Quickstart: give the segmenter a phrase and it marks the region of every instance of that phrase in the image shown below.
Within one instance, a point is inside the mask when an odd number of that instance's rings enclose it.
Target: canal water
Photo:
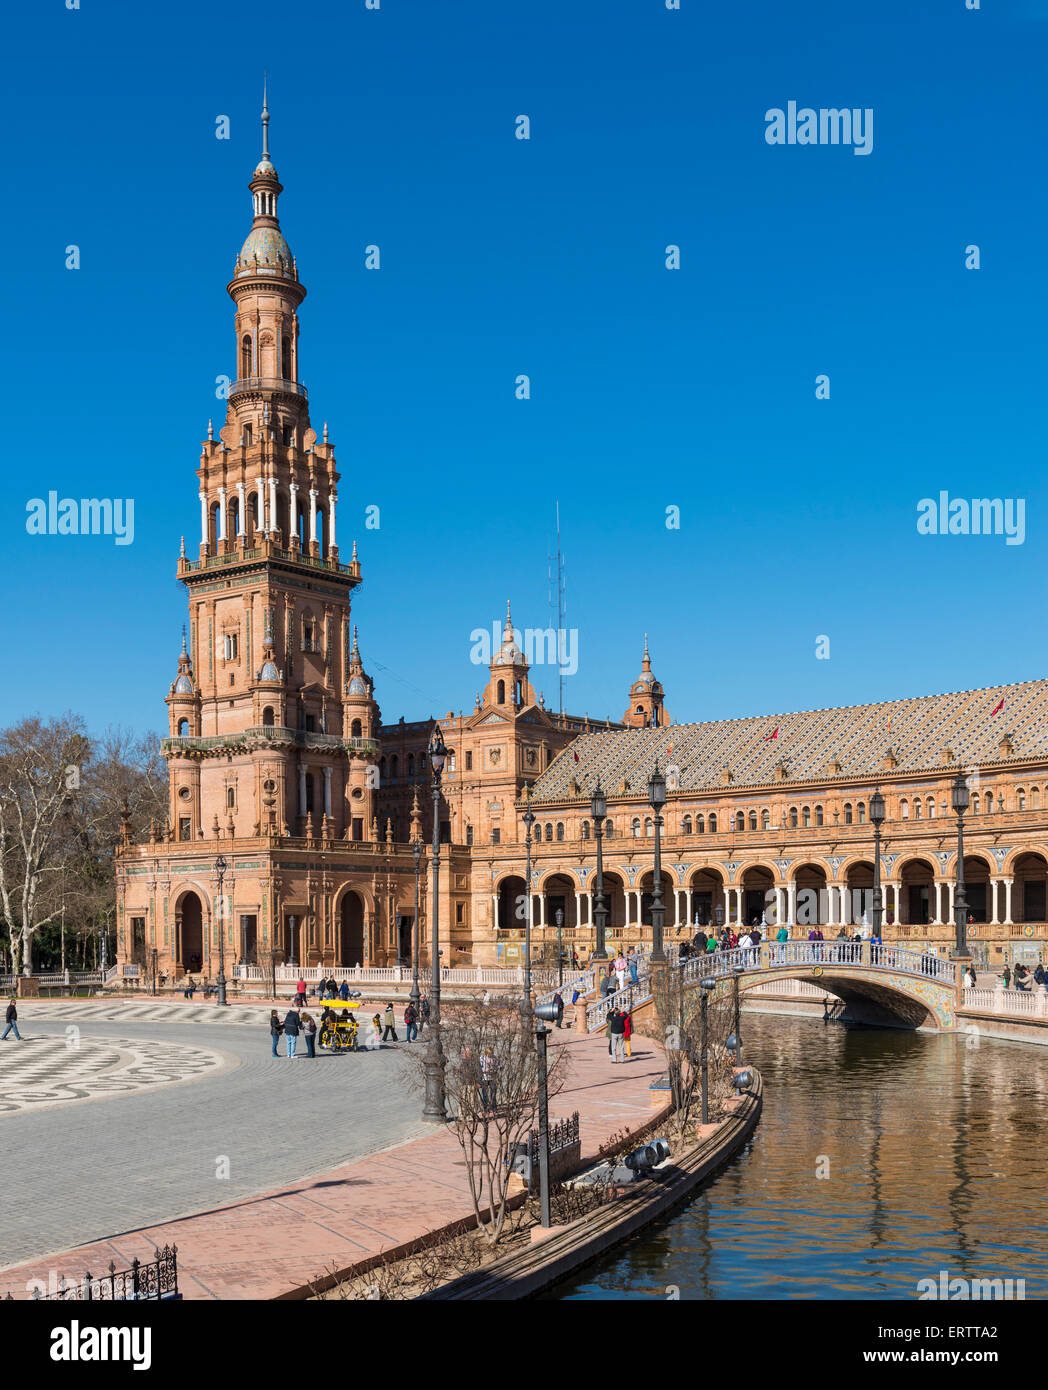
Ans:
[[[743,1058],[760,1067],[766,1084],[763,1115],[751,1144],[686,1206],[550,1295],[562,1299],[652,1298],[709,1299],[916,1299],[920,1279],[947,1277],[1024,1279],[1026,1299],[1044,1299],[1048,1286],[1048,1047],[905,1031],[856,1030],[815,1020],[744,1013]]]

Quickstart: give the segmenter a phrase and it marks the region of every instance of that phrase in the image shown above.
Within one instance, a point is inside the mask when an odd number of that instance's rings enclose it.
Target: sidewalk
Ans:
[[[185,1299],[273,1299],[333,1268],[340,1269],[472,1214],[460,1148],[450,1131],[442,1131],[324,1174],[211,1211],[101,1240],[56,1256],[37,1258],[0,1272],[0,1297],[25,1298],[28,1279],[71,1278],[107,1273],[111,1260],[121,1270],[135,1257],[151,1261],[155,1247],[178,1245],[179,1288]],[[643,1125],[651,1118],[649,1087],[665,1070],[664,1053],[653,1041],[634,1034],[634,1058],[627,1064],[612,1065],[604,1034],[584,1038],[566,1028],[552,1033],[552,1046],[568,1050],[571,1072],[564,1090],[550,1101],[551,1120],[579,1111],[583,1157],[590,1156],[614,1132]]]

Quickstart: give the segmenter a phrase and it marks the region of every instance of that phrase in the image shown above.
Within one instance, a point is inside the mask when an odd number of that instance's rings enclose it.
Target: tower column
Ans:
[[[198,495],[201,509],[200,515],[201,519],[201,545],[206,546],[208,539],[208,531],[207,498],[205,492],[200,491]]]
[[[264,533],[266,529],[265,524],[265,496],[262,476],[256,477],[257,497],[257,507],[256,528],[260,533]]]
[[[269,522],[268,531],[275,534],[277,528],[276,489],[276,477],[272,475],[268,481],[269,495]]]
[[[290,548],[294,548],[298,541],[298,495],[299,487],[297,483],[291,482],[289,486],[290,498],[290,511],[289,515],[290,533],[289,542]]]
[[[237,482],[238,502],[238,534],[242,535],[246,534],[246,519],[245,486],[243,481]]]
[[[221,541],[226,541],[226,492],[224,487],[218,487],[218,494],[219,506],[217,539]]]
[[[329,549],[336,545],[336,519],[335,515],[337,498],[337,494],[333,492],[329,496],[328,519],[328,527],[327,544]]]
[[[303,817],[306,813],[306,769],[303,762],[299,767],[299,815]]]
[[[316,521],[317,517],[317,498],[318,494],[316,489],[311,488],[309,492],[310,502],[310,542],[315,543],[317,539]]]

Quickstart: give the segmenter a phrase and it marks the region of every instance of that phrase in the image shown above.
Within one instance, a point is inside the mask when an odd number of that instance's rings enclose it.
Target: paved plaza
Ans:
[[[320,1055],[316,1062],[271,1058],[266,1009],[253,1028],[232,1017],[247,1007],[214,1012],[214,1006],[197,1006],[105,1004],[115,1014],[108,1022],[80,1004],[25,1006],[22,1031],[32,1038],[60,1039],[73,1019],[90,1011],[90,1035],[124,1048],[129,1040],[205,1049],[231,1056],[236,1065],[204,1073],[191,1083],[36,1113],[25,1111],[0,1118],[5,1157],[19,1179],[19,1200],[0,1211],[0,1293],[25,1299],[28,1280],[50,1281],[152,1257],[155,1246],[178,1244],[181,1291],[186,1298],[273,1298],[307,1286],[310,1280],[470,1216],[470,1204],[459,1146],[450,1132],[420,1122],[421,1099],[408,1085],[407,1043],[347,1056]],[[665,1068],[665,1057],[655,1043],[636,1037],[632,1065],[612,1067],[603,1036],[583,1037],[565,1029],[553,1034],[553,1046],[570,1050],[570,1072],[564,1089],[551,1105],[554,1118],[579,1110],[583,1152],[592,1155],[611,1134],[641,1125],[651,1116],[649,1085]],[[175,1009],[175,1020],[143,1022],[139,1011],[155,1007]],[[20,1045],[27,1057],[41,1042]]]
[[[8,1171],[17,1175],[18,1200],[4,1203],[0,1215],[0,1267],[221,1205],[360,1158],[429,1131],[420,1121],[421,1101],[408,1084],[411,1064],[391,1045],[342,1056],[320,1051],[316,1060],[272,1058],[267,1009],[251,1007],[67,1003],[26,1003],[20,1007],[21,1044],[10,1038],[0,1046],[0,1135]],[[84,1029],[80,1048],[66,1047],[68,1026]],[[146,1020],[155,1009],[167,1014],[163,1022]]]

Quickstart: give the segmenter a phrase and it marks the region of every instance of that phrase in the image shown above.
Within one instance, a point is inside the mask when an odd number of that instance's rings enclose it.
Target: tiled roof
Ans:
[[[555,800],[590,794],[599,774],[608,797],[621,796],[623,779],[630,780],[629,794],[643,794],[657,758],[664,771],[668,762],[678,767],[679,790],[725,789],[809,780],[892,777],[950,766],[944,751],[951,748],[956,764],[970,770],[979,765],[1048,757],[1048,679],[864,705],[583,735],[562,752],[534,784],[533,800]],[[1013,752],[1002,751],[1000,745],[1005,733],[1011,736]],[[898,763],[888,772],[883,764],[889,749]],[[730,784],[724,784],[724,769],[733,774]],[[1003,698],[1005,706],[996,714],[991,713]],[[786,778],[776,771],[784,764]]]

